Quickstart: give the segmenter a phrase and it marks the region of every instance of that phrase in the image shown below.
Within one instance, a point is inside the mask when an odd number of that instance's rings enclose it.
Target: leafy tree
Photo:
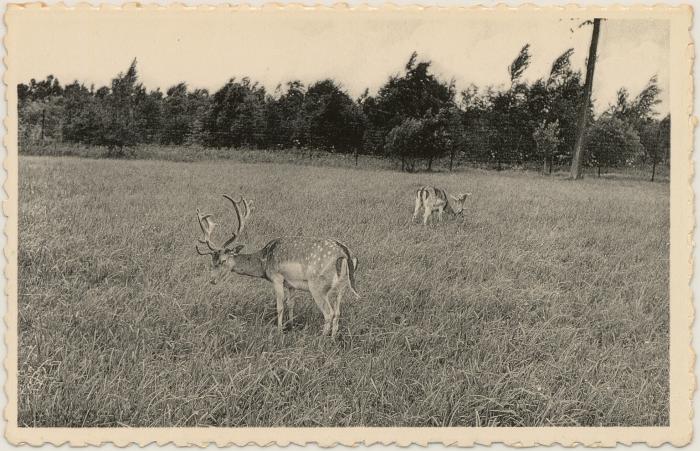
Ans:
[[[610,106],[606,113],[634,125],[638,124],[637,123],[656,116],[655,108],[660,102],[659,96],[661,92],[658,84],[657,77],[653,76],[639,94],[631,100],[629,92],[626,88],[620,88],[617,93],[616,103]]]
[[[180,83],[169,88],[166,92],[165,97],[160,99],[161,109],[161,125],[160,142],[167,144],[192,144],[204,141],[203,124],[208,111],[209,103],[209,95],[207,89],[199,89],[189,92],[186,83]],[[156,93],[152,93],[154,101],[157,100]]]
[[[441,109],[454,102],[454,83],[445,83],[430,73],[431,61],[418,61],[417,53],[413,52],[404,68],[404,74],[391,76],[389,80],[381,87],[375,97],[363,96],[360,102],[368,122],[368,131],[365,135],[365,143],[370,139],[371,150],[376,152],[380,151],[385,137],[391,129],[401,124],[408,118],[422,119],[437,115]]]
[[[530,59],[529,48],[529,44],[525,44],[521,49],[518,55],[511,64],[508,69],[510,75],[511,83],[516,83],[520,78],[529,65]]]
[[[538,152],[543,162],[543,173],[547,173],[547,166],[549,163],[549,174],[552,170],[552,159],[555,150],[561,141],[559,134],[559,125],[558,121],[548,123],[543,120],[533,133],[533,137],[536,143]]]
[[[504,162],[517,161],[522,164],[527,153],[522,150],[528,147],[535,147],[529,144],[532,139],[532,133],[530,119],[526,109],[527,87],[522,84],[517,84],[510,89],[503,91],[492,91],[490,102],[492,106],[491,117],[492,126],[499,132],[494,135],[495,141],[491,147],[492,157],[500,170]]]
[[[212,96],[211,106],[204,124],[205,131],[208,135],[208,144],[217,147],[260,146],[264,144],[266,128],[265,105],[265,89],[246,77],[239,82],[232,78],[227,84]]]
[[[652,164],[652,170],[651,181],[653,182],[655,178],[657,164],[663,161],[668,162],[668,157],[670,149],[670,115],[666,115],[662,120],[657,123],[655,128],[656,134],[656,138],[653,143],[651,137],[647,137],[646,144],[643,143],[649,153]],[[645,127],[645,130],[649,131],[650,127]]]
[[[21,151],[28,144],[62,141],[62,123],[64,115],[64,93],[59,81],[50,74],[46,79],[38,82],[32,78],[29,85],[19,84],[17,88],[18,100],[18,115],[19,147]]]
[[[539,81],[533,86],[538,89],[531,89],[527,83],[521,81],[522,75],[528,66],[530,61],[529,46],[527,43],[508,67],[511,83],[506,89],[488,89],[484,95],[488,98],[483,104],[488,105],[488,109],[484,112],[489,124],[485,129],[484,137],[488,140],[485,145],[489,150],[489,161],[497,164],[499,170],[505,162],[516,162],[523,164],[530,159],[536,148],[532,135],[534,130],[535,124],[534,118],[541,117],[547,107],[547,91],[542,81]]]
[[[376,97],[370,96],[367,88],[360,97],[357,102],[362,110],[366,123],[362,139],[362,148],[365,153],[372,154],[381,154],[384,148],[384,140],[389,129],[386,123],[387,116],[378,107]]]
[[[498,133],[494,135],[495,142],[491,149],[493,158],[500,169],[503,163],[510,161],[517,161],[522,165],[528,157],[529,150],[535,147],[532,141],[532,130],[534,125],[531,120],[531,116],[528,111],[529,86],[520,80],[522,75],[529,65],[530,58],[529,49],[529,44],[525,44],[521,49],[518,55],[508,67],[511,83],[508,89],[488,92],[491,97],[489,102],[492,106],[491,115],[492,126],[496,127]]]
[[[440,155],[443,152],[447,152],[450,157],[449,170],[452,171],[456,153],[465,145],[465,134],[462,115],[462,111],[455,105],[451,105],[440,110],[436,119],[436,123],[437,127],[435,141],[436,149],[431,150],[429,158]],[[429,167],[432,165],[430,161]]]
[[[411,172],[416,171],[416,159],[424,159],[427,163],[427,170],[431,170],[434,159],[440,156],[449,148],[451,140],[461,139],[450,126],[460,130],[461,126],[453,116],[454,112],[447,109],[434,116],[430,116],[421,119],[407,118],[402,123],[395,127],[387,134],[385,148],[388,153],[400,157],[402,164],[402,169]]]
[[[560,85],[565,83],[574,73],[571,68],[570,59],[574,52],[574,48],[569,48],[556,58],[551,67],[548,79],[548,84],[553,85]]]
[[[185,137],[185,143],[189,145],[196,144],[201,144],[209,142],[210,138],[205,129],[205,122],[211,111],[211,98],[207,89],[196,89],[188,93],[187,97],[188,115],[191,122],[189,126],[188,131]]]
[[[22,97],[27,96],[31,100],[44,100],[51,97],[59,97],[63,94],[63,90],[58,79],[52,75],[48,75],[45,80],[37,81],[35,79],[31,78],[29,85],[21,85],[21,89],[17,92],[21,91]]]
[[[583,90],[582,75],[581,71],[574,71],[571,67],[570,59],[573,53],[573,49],[568,49],[555,59],[545,84],[548,98],[542,115],[547,122],[558,121],[560,133],[560,141],[556,148],[551,155],[552,161],[569,161],[575,144],[577,123],[580,107],[580,101],[584,94]],[[588,108],[591,116],[593,112],[593,105],[589,102]]]
[[[27,101],[20,105],[18,110],[19,116],[18,130],[19,134],[19,147],[21,151],[26,145],[38,143],[43,144],[62,140],[61,129],[61,121],[63,117],[63,102],[61,97],[50,97],[39,100],[35,100]]]
[[[138,81],[138,76],[136,68],[136,59],[134,59],[125,73],[121,73],[112,80],[110,92],[104,96],[103,102],[104,108],[101,109],[102,117],[102,131],[99,137],[99,144],[103,145],[108,147],[108,156],[121,157],[126,155],[125,148],[131,148],[139,142],[139,131],[136,126],[137,122],[136,111],[137,96],[142,96],[145,89]]]
[[[655,75],[653,76],[639,94],[632,99],[627,89],[623,88],[618,90],[615,104],[611,105],[605,114],[619,119],[632,126],[639,136],[642,146],[639,156],[641,162],[645,163],[655,155],[658,144],[660,122],[655,118],[657,114],[655,108],[660,102],[659,96],[661,92]]]
[[[103,115],[100,110],[100,106],[97,100],[87,88],[76,81],[66,86],[64,94],[65,100],[64,107],[65,115],[63,123],[63,138],[69,142],[88,144],[99,144],[100,140],[99,138],[103,125]]]
[[[480,94],[478,89],[475,85],[471,85],[470,87],[462,91],[461,96],[460,108],[463,112],[463,122],[464,126],[463,145],[467,158],[473,162],[484,162],[491,161],[494,154],[494,150],[496,138],[496,129],[492,124],[492,106],[491,101],[493,97],[492,93],[488,91],[483,95]]]
[[[183,144],[187,136],[190,134],[193,120],[190,115],[190,110],[187,86],[187,83],[180,83],[171,87],[166,91],[166,95],[163,100],[163,114],[162,135],[161,142],[168,144]]]
[[[364,118],[361,110],[346,93],[331,80],[327,79],[316,83],[310,86],[303,100],[301,118],[304,142],[315,148],[322,148],[347,152],[358,148],[361,144],[363,130]]]
[[[586,142],[589,166],[598,167],[598,176],[602,167],[617,167],[630,164],[641,150],[642,146],[637,132],[631,125],[620,119],[615,117],[604,116],[593,123],[587,133]]]
[[[303,123],[302,112],[305,96],[305,87],[300,81],[297,80],[286,83],[286,92],[282,92],[282,86],[278,85],[275,97],[268,99],[266,106],[267,140],[269,144],[286,147],[293,147],[301,145]]]
[[[388,153],[401,157],[401,170],[407,170],[412,173],[415,169],[415,158],[420,154],[425,133],[425,121],[421,119],[407,118],[400,124],[392,128],[386,137],[386,149]]]
[[[30,87],[27,85],[23,83],[19,83],[17,87],[18,101],[20,105],[21,105],[28,100],[29,100],[31,93]]]
[[[137,139],[139,143],[156,143],[161,141],[163,114],[162,108],[163,104],[163,93],[158,89],[148,93],[144,90],[137,90],[135,101],[135,127],[139,134]]]

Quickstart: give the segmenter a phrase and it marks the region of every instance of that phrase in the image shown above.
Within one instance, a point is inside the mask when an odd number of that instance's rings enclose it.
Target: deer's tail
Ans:
[[[347,274],[348,284],[350,289],[355,296],[359,298],[356,288],[355,275],[358,265],[358,259],[350,255],[350,252],[346,246],[339,242],[335,241],[342,250],[345,255],[339,257],[336,263],[337,274],[339,278],[344,277],[344,274]]]
[[[355,272],[357,269],[358,263],[358,259],[355,257],[351,257],[350,259],[346,260],[346,264],[348,268],[348,280],[350,288],[353,294],[359,299],[359,295],[357,292],[356,287],[355,276]]]

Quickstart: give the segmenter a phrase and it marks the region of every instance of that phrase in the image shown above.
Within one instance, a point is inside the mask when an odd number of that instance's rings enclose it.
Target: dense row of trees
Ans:
[[[583,97],[582,74],[570,66],[571,48],[554,61],[547,77],[529,83],[522,78],[531,58],[529,45],[525,45],[507,68],[511,82],[505,86],[480,89],[473,85],[457,93],[454,82],[442,80],[431,72],[431,61],[419,61],[416,53],[411,55],[402,72],[393,76],[373,96],[367,91],[355,100],[335,81],[328,79],[306,86],[298,81],[289,82],[272,92],[248,78],[230,80],[213,94],[204,89],[190,89],[184,82],[173,86],[164,93],[158,89],[149,91],[139,82],[136,60],[107,87],[88,87],[76,81],[63,87],[53,76],[18,85],[20,149],[39,143],[65,142],[105,146],[116,156],[125,154],[132,145],[147,143],[225,147],[282,148],[303,147],[336,152],[399,157],[405,170],[415,170],[419,161],[430,169],[435,159],[449,157],[450,168],[456,159],[497,165],[538,163],[547,172],[555,165],[569,163],[574,144],[577,119]],[[670,117],[659,118],[655,111],[660,92],[655,76],[640,93],[633,97],[624,87],[619,90],[616,102],[596,118],[591,104],[587,105],[592,117],[586,136],[587,164],[600,168],[643,163],[657,164],[668,161]]]

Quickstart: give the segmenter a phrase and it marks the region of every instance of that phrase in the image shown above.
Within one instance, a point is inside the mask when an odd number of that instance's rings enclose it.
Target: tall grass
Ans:
[[[455,174],[405,174],[389,171],[224,161],[189,163],[20,157],[19,338],[19,424],[27,426],[411,426],[668,425],[669,396],[669,190],[666,184],[613,180],[568,181],[531,174],[466,171]],[[193,251],[198,229],[194,213],[196,206],[215,214],[223,224],[233,218],[220,193],[245,194],[256,206],[243,238],[251,251],[280,235],[328,236],[344,241],[360,260],[357,283],[362,299],[345,298],[338,340],[320,336],[322,318],[307,293],[297,293],[297,318],[291,332],[276,333],[274,295],[268,282],[234,275],[216,287],[207,284],[208,262]],[[411,222],[413,191],[426,182],[457,191],[472,191],[464,218],[425,228]],[[230,231],[222,224],[218,240]]]

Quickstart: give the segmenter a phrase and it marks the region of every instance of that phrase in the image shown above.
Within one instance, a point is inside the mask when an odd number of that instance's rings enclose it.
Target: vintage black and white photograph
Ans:
[[[119,429],[136,427],[144,444],[152,428],[203,428],[195,441],[206,443],[207,432],[228,428],[337,428],[361,439],[363,429],[401,427],[411,436],[435,427],[467,433],[544,427],[552,441],[560,428],[638,428],[619,440],[676,440],[690,415],[688,382],[673,376],[672,366],[689,378],[689,208],[690,111],[689,8],[519,10],[323,8],[74,8],[16,5],[7,11],[7,71],[10,165],[8,233],[9,296],[8,328],[16,333],[15,372],[7,390],[17,398],[8,410],[13,436],[33,444],[58,438],[28,439],[33,429],[58,432],[80,444],[83,431],[121,441]],[[596,441],[580,429],[578,442]]]

